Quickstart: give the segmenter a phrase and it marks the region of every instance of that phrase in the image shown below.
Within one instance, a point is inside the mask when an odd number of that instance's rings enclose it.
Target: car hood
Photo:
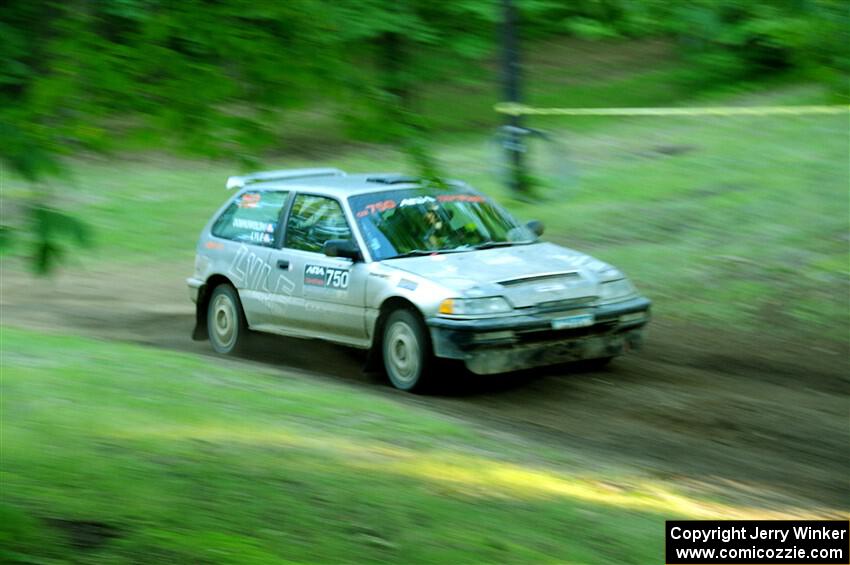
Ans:
[[[382,264],[420,276],[447,288],[461,296],[471,297],[501,295],[507,297],[515,307],[525,307],[540,303],[596,296],[598,292],[599,274],[613,267],[586,254],[549,243],[531,244],[475,251],[438,254],[426,256],[386,260]]]

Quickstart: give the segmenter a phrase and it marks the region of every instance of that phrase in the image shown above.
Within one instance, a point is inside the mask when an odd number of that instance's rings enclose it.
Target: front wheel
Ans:
[[[389,317],[384,327],[382,346],[383,361],[388,376],[391,382],[396,388],[406,391],[421,390],[427,382],[432,356],[430,340],[427,330],[419,317],[414,313],[408,310],[395,310]]]
[[[233,287],[227,284],[221,284],[214,289],[209,301],[207,315],[207,324],[209,340],[214,350],[218,353],[225,354],[238,353],[244,350],[248,332],[247,324],[237,292]]]

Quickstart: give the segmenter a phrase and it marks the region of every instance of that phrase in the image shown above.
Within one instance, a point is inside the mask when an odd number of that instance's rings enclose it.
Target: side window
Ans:
[[[289,218],[286,229],[285,246],[294,249],[316,252],[322,252],[323,246],[326,241],[333,239],[351,239],[352,235],[347,223],[342,209],[337,201],[326,197],[301,194],[296,196]]]
[[[286,200],[288,193],[275,191],[250,191],[244,193],[230,204],[228,208],[221,214],[214,224],[211,231],[214,236],[231,240],[265,246],[273,246],[281,211]]]

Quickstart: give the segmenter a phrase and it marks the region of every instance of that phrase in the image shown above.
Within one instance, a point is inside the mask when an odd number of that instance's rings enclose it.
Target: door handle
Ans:
[[[277,262],[277,266],[279,269],[288,270],[290,266],[290,261],[288,260],[278,260]]]

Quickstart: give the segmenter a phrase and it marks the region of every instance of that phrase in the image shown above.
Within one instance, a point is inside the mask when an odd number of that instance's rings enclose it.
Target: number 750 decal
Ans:
[[[316,265],[305,265],[304,284],[308,286],[321,287],[335,289],[347,289],[349,284],[349,271],[345,269],[341,269]]]

